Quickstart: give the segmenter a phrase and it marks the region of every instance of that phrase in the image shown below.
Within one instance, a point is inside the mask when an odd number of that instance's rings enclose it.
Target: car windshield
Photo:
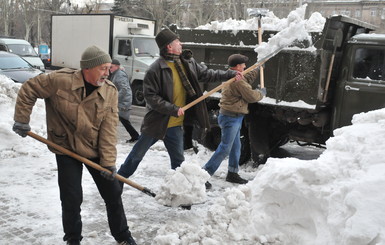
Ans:
[[[10,44],[8,45],[9,49],[9,52],[14,53],[21,56],[32,56],[36,57],[38,56],[37,54],[31,45],[23,44]]]
[[[27,68],[31,68],[31,67],[28,62],[27,62],[21,58],[16,56],[13,57],[9,56],[3,56],[5,57],[0,56],[0,69],[4,70],[8,69]]]
[[[137,37],[133,39],[134,52],[136,56],[141,57],[154,57],[159,56],[159,49],[154,39],[148,38],[143,38]]]

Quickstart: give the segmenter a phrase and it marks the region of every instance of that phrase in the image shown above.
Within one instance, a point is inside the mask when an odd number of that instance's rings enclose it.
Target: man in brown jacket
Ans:
[[[215,152],[208,162],[202,167],[212,176],[225,158],[229,155],[228,172],[226,181],[233,183],[244,184],[249,182],[238,175],[241,145],[240,138],[240,132],[244,115],[248,113],[248,103],[253,103],[259,101],[266,95],[266,91],[264,88],[260,90],[253,90],[251,84],[256,80],[259,73],[258,68],[244,75],[243,79],[237,82],[234,82],[222,89],[220,103],[220,110],[218,118],[218,122],[221,129],[221,141]],[[234,54],[228,57],[228,61],[229,69],[243,72],[246,66],[248,59],[246,56],[239,54]],[[206,188],[211,189],[211,183],[206,182]]]
[[[136,244],[128,228],[121,198],[122,190],[118,181],[113,177],[117,174],[115,165],[117,152],[116,148],[117,138],[118,110],[118,92],[113,83],[107,80],[111,63],[111,57],[97,46],[91,46],[83,52],[80,63],[81,70],[64,69],[36,77],[24,83],[18,93],[15,109],[13,130],[24,138],[30,130],[29,122],[33,106],[38,98],[44,99],[46,106],[47,132],[49,140],[98,164],[111,171],[111,173],[96,170],[86,165],[96,184],[100,193],[106,204],[108,220],[111,232],[116,241],[122,244]],[[55,154],[58,168],[58,180],[62,210],[62,221],[65,234],[63,240],[70,244],[80,244],[82,227],[80,208],[83,199],[81,182],[83,163],[64,154],[52,148],[48,148]]]

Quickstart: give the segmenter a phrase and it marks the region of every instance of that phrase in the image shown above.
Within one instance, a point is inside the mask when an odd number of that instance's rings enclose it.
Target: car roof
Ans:
[[[14,56],[21,57],[17,55],[9,52],[4,51],[0,51],[0,57],[16,57]]]
[[[21,39],[5,38],[0,38],[0,43],[9,44],[31,44],[28,41]]]

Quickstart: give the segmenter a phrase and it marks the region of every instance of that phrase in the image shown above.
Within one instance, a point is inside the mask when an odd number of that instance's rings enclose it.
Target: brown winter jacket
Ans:
[[[80,70],[63,69],[56,72],[41,75],[29,80],[23,84],[19,91],[15,108],[14,121],[22,123],[29,123],[33,106],[38,98],[45,99],[48,140],[53,142],[84,157],[89,159],[96,158],[100,158],[100,164],[105,167],[115,165],[117,152],[116,150],[117,136],[118,112],[118,92],[114,85],[109,81],[86,97],[85,92],[83,76]],[[53,153],[62,154],[55,149],[48,147]]]
[[[222,96],[219,105],[221,109],[232,113],[243,114],[248,114],[248,103],[254,103],[261,100],[263,98],[263,94],[257,90],[253,90],[251,84],[258,78],[259,70],[255,69],[244,75],[244,79],[237,81],[233,82],[227,86],[224,87],[221,92]]]
[[[144,78],[144,95],[146,100],[147,112],[143,120],[141,128],[141,132],[157,139],[163,139],[166,133],[168,121],[171,115],[177,117],[178,107],[172,103],[173,99],[173,87],[172,72],[162,56],[151,65]],[[209,69],[205,66],[197,63],[194,58],[186,59],[181,58],[182,64],[183,64],[188,78],[197,95],[187,98],[186,104],[194,100],[203,95],[203,94],[198,82],[212,82],[225,81],[235,76],[236,72],[231,70],[226,71]],[[186,111],[184,120],[190,123],[194,121],[198,122],[201,128],[210,128],[210,124],[206,105],[204,101],[202,101]]]

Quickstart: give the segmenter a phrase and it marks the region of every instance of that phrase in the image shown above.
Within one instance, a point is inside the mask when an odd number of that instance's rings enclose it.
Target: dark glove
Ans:
[[[27,134],[31,129],[30,125],[25,123],[15,122],[12,129],[14,129],[12,130],[21,136],[26,138]]]
[[[262,95],[265,96],[266,96],[267,92],[265,87],[263,88],[262,88],[259,90]]]
[[[115,166],[111,166],[107,167],[104,167],[104,168],[109,170],[112,172],[110,173],[106,171],[101,171],[100,174],[105,178],[108,180],[112,181],[114,180],[117,173],[117,170]]]
[[[185,49],[183,50],[182,51],[181,56],[185,59],[187,60],[193,57],[193,53],[192,52],[190,49]]]

